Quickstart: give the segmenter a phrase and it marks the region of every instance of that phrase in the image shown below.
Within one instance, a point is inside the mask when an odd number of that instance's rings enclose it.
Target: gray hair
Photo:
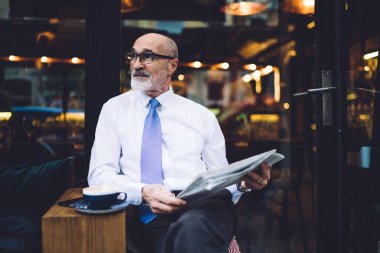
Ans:
[[[168,54],[173,57],[176,58],[178,58],[178,48],[174,40],[170,38],[165,36],[167,38],[167,42],[168,42],[166,47],[168,51]]]

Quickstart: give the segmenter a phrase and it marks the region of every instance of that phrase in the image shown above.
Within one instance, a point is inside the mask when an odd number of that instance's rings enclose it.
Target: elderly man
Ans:
[[[243,178],[240,184],[231,186],[198,201],[185,201],[175,197],[175,193],[185,188],[197,174],[221,168],[228,164],[225,154],[225,141],[216,118],[208,109],[192,101],[174,94],[170,86],[172,77],[178,65],[178,48],[173,40],[160,34],[150,33],[137,38],[130,52],[126,55],[131,73],[131,83],[133,90],[113,98],[104,104],[99,117],[94,144],[92,150],[88,180],[90,185],[114,185],[128,194],[127,201],[135,206],[135,217],[128,220],[128,232],[134,240],[140,252],[182,252],[226,252],[234,231],[235,223],[234,205],[244,191],[252,189],[262,189],[267,183],[270,177],[270,168],[264,164],[261,165],[261,175],[252,172]]]

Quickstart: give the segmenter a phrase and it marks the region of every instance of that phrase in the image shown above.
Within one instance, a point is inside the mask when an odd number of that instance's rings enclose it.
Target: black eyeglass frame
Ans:
[[[149,58],[153,58],[152,59],[152,63],[156,58],[168,59],[172,60],[177,58],[175,57],[164,55],[159,54],[149,51],[146,52],[138,53],[134,52],[130,52],[125,55],[125,59],[127,64],[131,64],[131,63],[136,61],[139,57],[141,63],[146,64],[150,64],[151,62],[147,63],[145,63],[145,59]],[[132,59],[132,55],[135,54],[136,56],[136,57],[133,61]],[[142,56],[144,55],[145,54],[149,54],[151,55],[147,57]],[[141,55],[142,57],[144,60],[141,60]]]

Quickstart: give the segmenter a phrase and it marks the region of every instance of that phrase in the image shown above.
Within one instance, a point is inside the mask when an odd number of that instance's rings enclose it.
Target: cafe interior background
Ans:
[[[157,32],[170,36],[178,43],[180,65],[173,78],[172,87],[176,93],[204,105],[216,115],[225,136],[228,161],[233,162],[275,148],[287,157],[273,168],[271,183],[265,190],[246,194],[237,206],[238,222],[236,237],[242,252],[379,252],[380,248],[380,194],[375,182],[379,174],[379,82],[378,67],[380,8],[377,0],[318,1],[308,0],[258,0],[254,1],[192,0],[125,0],[119,1],[47,0],[1,0],[0,5],[0,165],[19,164],[37,164],[70,156],[75,158],[73,186],[86,186],[89,153],[101,104],[112,96],[128,91],[130,87],[129,73],[124,57],[137,37],[148,32]],[[331,92],[318,91],[322,87],[331,87],[337,84],[321,85],[320,63],[330,54],[323,37],[338,41],[332,49],[343,54],[343,87]],[[324,133],[325,119],[321,98],[326,102],[341,101],[338,111],[334,110],[333,128],[344,131],[343,137],[337,137],[340,132],[333,132],[333,140],[344,140],[339,152],[331,148],[331,155],[342,157],[338,166],[325,170],[323,164],[335,163],[321,156],[326,139]],[[332,21],[331,8],[341,14],[345,22],[324,24],[323,17]],[[322,191],[324,179],[334,178],[328,188],[330,192]],[[332,223],[330,227],[323,225],[339,216],[340,223]],[[104,28],[116,20],[117,25],[108,30]],[[99,81],[94,74],[101,72],[103,76]],[[334,39],[334,34],[341,36],[345,40]],[[333,35],[324,28],[332,26]],[[337,206],[325,205],[337,202]],[[339,66],[339,60],[332,65]]]

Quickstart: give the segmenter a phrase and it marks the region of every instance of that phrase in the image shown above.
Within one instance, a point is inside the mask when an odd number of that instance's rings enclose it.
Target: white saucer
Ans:
[[[92,214],[105,214],[117,212],[124,209],[128,206],[128,203],[126,202],[125,202],[111,206],[111,208],[103,210],[96,210],[78,207],[75,207],[76,210],[81,213]]]

